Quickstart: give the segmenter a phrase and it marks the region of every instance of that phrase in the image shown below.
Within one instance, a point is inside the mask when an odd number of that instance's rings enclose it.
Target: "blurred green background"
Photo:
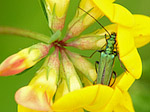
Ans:
[[[45,18],[37,0],[0,0],[0,26],[9,26],[21,28],[41,33],[48,35],[50,34],[49,31]],[[130,89],[130,93],[132,97],[134,106],[136,112],[150,112],[150,57],[150,44],[138,49],[138,50],[142,60],[143,66],[143,74],[140,80],[138,80],[134,83]],[[16,76],[2,77],[0,77],[0,112],[17,112],[17,105],[14,99],[15,92],[20,88],[23,86],[27,85],[31,79],[34,75],[34,74],[39,68],[43,61],[44,60],[40,61],[37,65],[26,71]],[[3,35],[0,34],[0,63],[6,58],[10,55],[11,55],[26,47],[30,46],[40,41],[38,41],[30,39],[17,36]],[[116,2],[124,6],[129,9],[132,13],[137,14],[144,14],[148,16],[150,15],[150,0],[116,0]],[[76,7],[79,0],[71,0],[71,6],[69,12],[68,11],[67,24],[71,19],[75,11],[75,7]],[[122,68],[121,68],[118,60],[117,59],[115,65],[115,70],[118,71],[117,73],[122,71]],[[81,51],[75,50],[78,52],[85,55],[91,55],[89,54],[93,51]],[[95,60],[98,60],[99,56],[99,54],[98,54],[93,58],[89,60],[94,63]],[[91,31],[91,29],[95,29],[100,27],[96,24],[94,24],[87,32]],[[108,24],[108,20],[104,20],[103,24],[105,25]]]

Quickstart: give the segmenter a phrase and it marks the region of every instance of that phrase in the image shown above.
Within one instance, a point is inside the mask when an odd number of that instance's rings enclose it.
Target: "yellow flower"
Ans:
[[[141,60],[137,51],[136,48],[141,47],[150,42],[150,34],[149,32],[150,28],[149,23],[150,25],[150,18],[146,16],[142,15],[133,15],[133,17],[135,21],[133,26],[131,27],[124,27],[120,25],[114,24],[109,25],[105,27],[109,32],[116,32],[117,34],[118,49],[119,53],[120,59],[123,63],[127,69],[136,79],[140,78],[141,74],[142,68]],[[105,33],[106,32],[102,29],[99,30],[95,32],[97,32],[97,35],[104,35]],[[98,40],[101,41],[102,39]],[[95,45],[98,45],[98,41],[97,44]],[[101,48],[98,46],[97,46],[97,47]]]
[[[31,67],[39,61],[48,54],[50,46],[42,43],[37,43],[39,44],[36,44],[30,47],[24,49],[15,54],[10,56],[6,59],[4,60],[0,66],[0,76],[5,76],[14,75],[19,73],[25,70],[26,69]]]
[[[51,56],[47,58],[47,59],[43,65],[40,69],[41,70],[37,71],[36,75],[31,81],[28,86],[26,86],[18,90],[15,95],[15,99],[16,101],[19,105],[18,112],[23,112],[27,111],[28,112],[33,111],[30,109],[41,111],[47,111],[51,110],[51,106],[53,103],[53,97],[56,91],[57,87],[59,71],[59,65],[58,48]]]
[[[46,4],[45,5],[48,18],[49,26],[53,31],[62,30],[63,26],[64,27],[66,15],[70,0],[45,0]]]
[[[135,20],[133,27],[130,29],[131,33],[131,34],[134,38],[134,42],[136,47],[138,48],[143,46],[149,43],[150,41],[150,17],[143,15],[134,14],[133,16],[134,18],[134,22]],[[112,24],[104,27],[110,32],[117,32],[117,24]],[[97,36],[101,35],[99,36],[106,34],[106,33],[104,29],[101,29],[94,32],[95,33],[96,33],[95,35]],[[76,42],[72,42],[75,47],[74,43],[78,43]],[[101,46],[99,47],[97,43],[97,47],[101,48]],[[85,36],[87,35],[83,36],[84,38],[88,36]],[[72,46],[71,43],[70,44],[69,42],[70,46]],[[91,34],[94,35],[93,33]],[[103,37],[102,39],[104,39]]]

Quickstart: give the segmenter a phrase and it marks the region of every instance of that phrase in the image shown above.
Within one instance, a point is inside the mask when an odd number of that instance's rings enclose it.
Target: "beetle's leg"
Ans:
[[[115,76],[113,83],[110,85],[111,80],[110,80],[109,85],[111,88],[113,86],[116,80],[117,75],[115,71],[113,71],[111,77],[112,80],[113,73]]]
[[[97,74],[97,64],[99,64],[99,61],[96,61],[95,64],[95,68]]]
[[[97,73],[97,64],[99,64],[99,61],[96,61],[95,63],[95,67],[96,73]],[[95,84],[97,83],[97,79],[92,83]],[[98,75],[99,74],[97,74],[97,75]]]
[[[124,66],[120,58],[119,53],[117,53],[118,58],[120,62],[120,65],[126,73],[126,70],[129,74],[129,72]]]
[[[91,58],[95,53],[99,51],[100,50],[95,50],[90,56],[86,56],[80,55],[83,57],[87,58]]]

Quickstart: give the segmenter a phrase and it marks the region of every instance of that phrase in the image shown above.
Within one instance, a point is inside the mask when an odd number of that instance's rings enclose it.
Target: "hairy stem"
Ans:
[[[34,39],[39,40],[46,43],[49,43],[50,39],[50,37],[42,34],[30,31],[22,29],[11,27],[1,27],[0,25],[0,34],[4,34],[15,35],[19,36],[28,37]]]

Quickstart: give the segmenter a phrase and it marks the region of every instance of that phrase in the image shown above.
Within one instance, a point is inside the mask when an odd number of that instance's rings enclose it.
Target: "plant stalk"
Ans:
[[[42,34],[30,31],[22,29],[11,27],[6,27],[0,26],[0,34],[4,34],[15,35],[19,36],[26,37],[38,40],[49,44],[50,38],[51,37]]]

